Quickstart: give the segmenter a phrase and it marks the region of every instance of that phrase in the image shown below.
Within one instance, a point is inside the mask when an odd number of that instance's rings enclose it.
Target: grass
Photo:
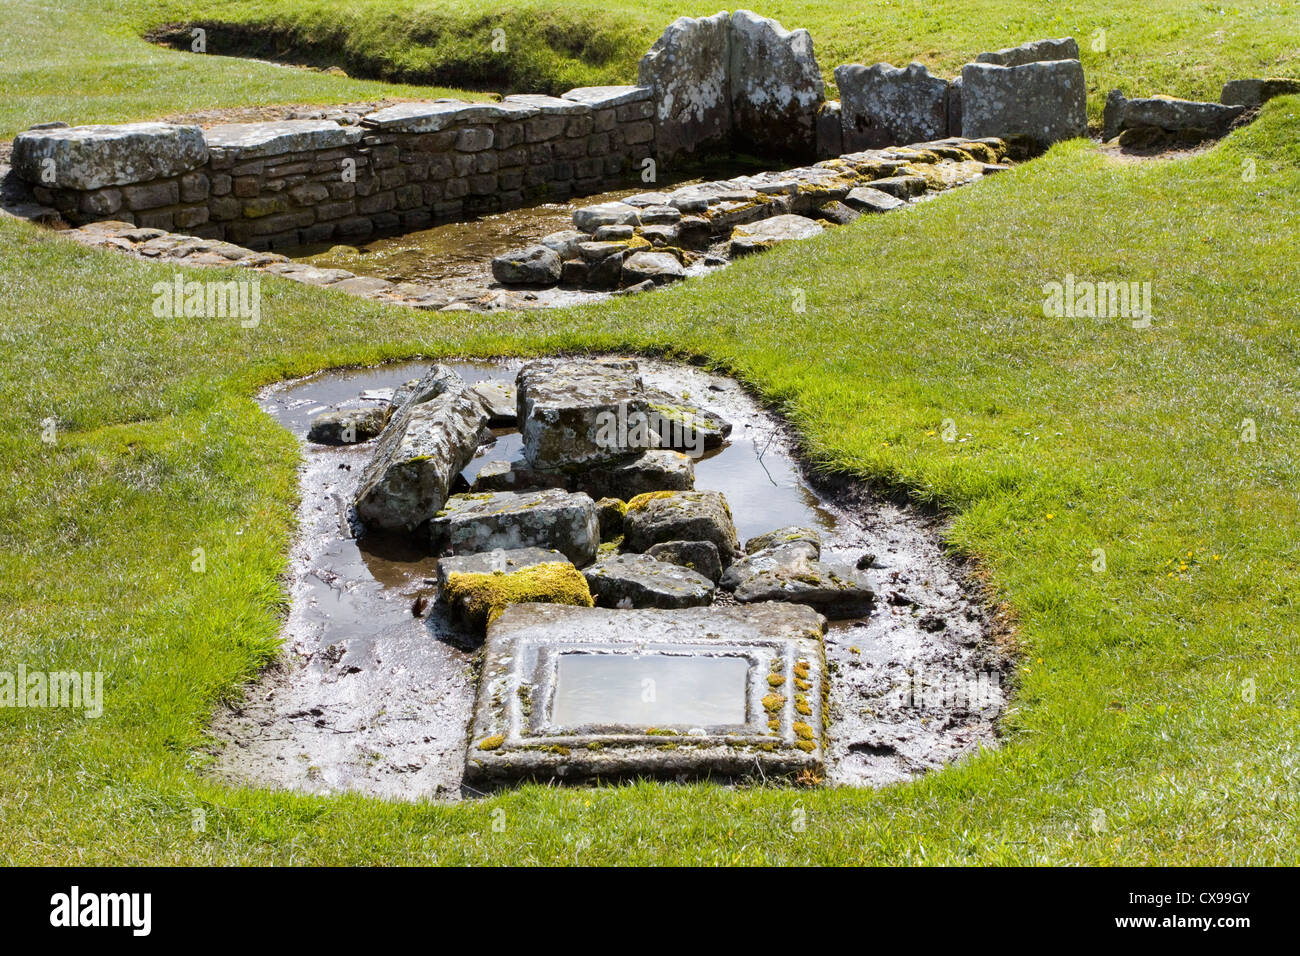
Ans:
[[[11,863],[1297,863],[1297,667],[1300,579],[1300,400],[1294,387],[1300,314],[1300,97],[1286,98],[1213,150],[1175,162],[1116,165],[1084,142],[1062,144],[1035,162],[900,214],[870,218],[665,291],[583,309],[500,316],[419,314],[264,277],[261,324],[154,317],[151,287],[174,270],[76,246],[28,224],[0,222],[0,668],[104,670],[105,715],[94,721],[62,710],[0,709],[0,857]],[[951,549],[975,560],[1014,622],[1023,657],[1001,748],[915,782],[878,791],[816,791],[644,783],[596,789],[521,788],[462,806],[396,805],[352,795],[318,797],[225,787],[202,776],[208,714],[273,657],[285,599],[279,580],[293,528],[297,447],[251,400],[257,385],[335,365],[417,356],[535,354],[561,349],[622,349],[702,357],[747,381],[794,420],[814,461],[952,513]],[[1141,331],[1124,321],[1044,317],[1043,284],[1066,277],[1153,282],[1155,323]],[[157,87],[107,97],[106,113],[168,111],[184,91],[165,76]],[[59,423],[53,446],[40,440],[46,419]],[[233,65],[222,97],[242,95]],[[968,441],[943,442],[946,418]],[[192,571],[193,549],[202,547],[207,570]],[[807,312],[792,310],[796,288],[806,291]],[[807,811],[806,831],[791,827],[795,809]]]
[[[118,122],[202,109],[283,102],[344,103],[381,97],[418,98],[458,94],[443,87],[504,92],[558,92],[579,85],[635,82],[637,60],[675,16],[714,14],[717,3],[674,0],[508,0],[123,0],[104,6],[80,0],[0,0],[6,29],[0,32],[0,134],[11,135],[38,121]],[[920,60],[941,75],[952,76],[979,52],[1046,36],[1073,35],[1081,42],[1092,120],[1099,124],[1106,91],[1117,86],[1130,96],[1159,92],[1216,100],[1224,80],[1255,75],[1300,75],[1292,0],[1241,0],[1230,6],[1174,0],[1071,0],[1053,5],[1024,0],[867,0],[846,6],[817,0],[773,0],[758,11],[810,31],[827,82],[839,63]],[[139,37],[167,23],[203,23],[208,30],[208,54],[201,56],[155,47]],[[407,85],[392,86],[251,62],[230,62],[233,54],[344,68],[348,73]],[[493,30],[504,30],[505,51],[493,50]]]

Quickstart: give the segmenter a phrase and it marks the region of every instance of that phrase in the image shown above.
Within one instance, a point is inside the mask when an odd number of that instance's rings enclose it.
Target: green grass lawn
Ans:
[[[1300,97],[1289,97],[1213,150],[1181,161],[1117,165],[1083,142],[1060,145],[1040,160],[899,214],[870,218],[662,292],[579,309],[504,316],[417,313],[265,277],[259,328],[224,320],[154,318],[151,286],[174,270],[80,247],[31,226],[0,219],[0,670],[104,670],[107,708],[98,720],[59,710],[0,709],[0,858],[11,863],[566,863],[1298,863],[1296,676],[1300,622],[1300,401],[1295,384],[1300,355]],[[201,776],[209,713],[274,656],[285,598],[279,579],[293,530],[297,447],[252,401],[256,385],[326,367],[414,356],[528,354],[560,349],[622,349],[702,357],[746,381],[791,416],[816,462],[952,513],[951,549],[976,561],[1012,623],[1022,654],[1002,748],[913,783],[870,792],[646,784],[588,790],[529,786],[461,806],[395,805],[357,796],[316,797],[224,787]],[[1043,283],[1077,277],[1153,283],[1155,322],[1145,330],[1121,320],[1045,318]],[[144,118],[186,105],[186,84],[170,75],[173,53],[159,55],[157,86],[111,89],[80,118]],[[87,67],[33,28],[21,55],[47,90]],[[273,96],[281,88],[247,80],[242,65],[213,61],[215,98]],[[337,79],[304,73],[283,98],[348,93]],[[5,56],[0,110],[15,123],[15,62]],[[951,417],[969,442],[946,444],[935,432]],[[144,55],[118,34],[102,43],[141,63]],[[42,421],[58,420],[57,442],[42,442]],[[206,573],[190,570],[195,547],[206,549]],[[1159,61],[1168,48],[1151,39],[1145,57]],[[792,310],[796,288],[807,291],[807,312]],[[806,831],[791,828],[795,808],[807,811]]]

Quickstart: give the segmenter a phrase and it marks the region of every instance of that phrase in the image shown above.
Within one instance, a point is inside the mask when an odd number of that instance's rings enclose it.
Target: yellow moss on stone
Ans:
[[[625,513],[633,511],[638,511],[647,507],[652,500],[663,498],[669,498],[675,496],[678,492],[670,491],[656,491],[637,495],[628,501]]]
[[[512,603],[546,603],[593,607],[594,602],[585,578],[579,570],[567,562],[547,562],[511,572],[471,573],[454,573],[449,576],[443,591],[443,600],[458,607],[471,624],[482,627],[490,624]]]
[[[803,740],[812,740],[814,736],[813,728],[807,723],[800,721],[796,721],[793,725],[793,729],[797,737]]]
[[[786,699],[783,695],[776,693],[772,693],[762,698],[762,704],[765,710],[771,713],[778,711],[783,705]]]
[[[773,688],[780,688],[785,682],[785,677],[778,674],[770,674],[767,679],[768,685]]]
[[[478,745],[478,749],[485,751],[489,751],[499,749],[503,744],[505,739],[503,735],[494,735],[483,739]]]

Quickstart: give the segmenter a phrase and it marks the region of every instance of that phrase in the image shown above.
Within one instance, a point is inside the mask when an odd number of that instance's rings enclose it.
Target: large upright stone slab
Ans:
[[[948,81],[931,75],[923,64],[914,62],[900,69],[883,62],[870,67],[857,64],[848,64],[836,68],[835,75],[841,98],[841,119],[844,151],[848,152],[921,142],[941,138],[948,134]]]
[[[824,768],[826,670],[822,645],[823,619],[811,609],[781,602],[738,607],[620,610],[539,604],[512,604],[489,626],[466,760],[466,781],[476,783],[525,778],[564,779],[642,775],[740,776],[820,773]]]
[[[1040,150],[1058,141],[1087,135],[1086,86],[1082,66],[1078,60],[1059,60],[1005,67],[989,64],[967,64],[962,71],[962,135],[968,138],[1025,136]]]
[[[726,11],[704,18],[682,17],[673,22],[639,62],[638,84],[651,89],[656,109],[656,150],[660,162],[669,162],[676,157],[729,149],[731,134],[731,110],[729,81],[731,17]]]
[[[119,125],[97,125],[27,130],[14,139],[11,163],[18,176],[27,182],[49,188],[89,190],[110,186],[142,183],[187,172],[203,164],[208,159],[208,150],[200,127],[151,122]]]
[[[526,364],[517,375],[518,413],[525,460],[534,468],[547,469],[579,468],[608,462],[657,445],[645,443],[654,437],[649,431],[641,380],[635,360],[546,359]]]
[[[800,159],[814,159],[817,149],[816,126],[818,110],[824,102],[824,83],[814,55],[812,38],[806,29],[786,31],[779,22],[740,9],[731,15],[730,60],[730,84],[731,118],[734,148],[761,155],[772,154]]]
[[[394,412],[378,441],[376,451],[362,476],[355,500],[356,514],[368,527],[411,530],[432,518],[441,509],[449,496],[452,483],[473,457],[480,443],[489,436],[488,415],[477,396],[461,384],[450,387],[427,402],[408,401]]]

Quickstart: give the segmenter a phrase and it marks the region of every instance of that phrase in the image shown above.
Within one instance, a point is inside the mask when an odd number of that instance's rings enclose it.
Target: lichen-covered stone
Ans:
[[[553,489],[519,493],[509,492],[479,493],[451,496],[430,523],[431,540],[435,550],[455,554],[537,547],[558,550],[577,566],[584,566],[594,560],[599,544],[599,529],[594,503],[588,495]]]
[[[1225,105],[1238,105],[1250,108],[1259,106],[1277,96],[1300,94],[1300,79],[1292,78],[1248,78],[1228,81],[1222,89],[1220,102]]]
[[[598,606],[614,608],[675,608],[701,606],[709,603],[714,587],[713,582],[698,573],[675,564],[662,562],[646,554],[621,554],[601,561],[585,569],[584,575]]]
[[[668,252],[640,251],[629,256],[622,262],[622,284],[632,285],[645,281],[650,281],[657,285],[665,284],[685,278],[685,270],[677,257]]]
[[[967,138],[1025,136],[1040,150],[1060,140],[1087,135],[1086,85],[1082,66],[1078,60],[1058,60],[1007,67],[990,64],[967,64],[962,70],[962,135]]]
[[[445,504],[455,479],[472,459],[482,441],[488,436],[487,413],[476,396],[462,385],[453,387],[426,402],[409,401],[393,413],[361,478],[354,503],[358,517],[369,527],[412,530],[434,516]]]
[[[931,75],[923,64],[914,61],[905,68],[897,68],[883,62],[869,67],[858,64],[848,64],[836,68],[835,75],[841,98],[841,122],[844,149],[849,152],[937,139],[948,134],[947,103],[949,81]]]
[[[646,416],[646,404],[636,363],[632,360],[549,359],[527,363],[517,376],[519,422],[525,458],[533,468],[562,469],[610,462],[652,447]]]
[[[787,31],[776,21],[745,10],[738,10],[731,15],[729,82],[732,132],[734,148],[754,153],[813,158],[816,148],[816,117],[824,99],[824,83],[814,55],[811,36],[806,29]]]
[[[847,205],[864,213],[874,213],[885,212],[906,205],[906,201],[881,190],[868,186],[854,188],[848,193],[844,200]]]
[[[738,256],[765,249],[786,241],[810,238],[824,231],[824,227],[812,219],[792,214],[786,214],[734,227],[730,247],[731,255]]]
[[[1067,60],[1080,60],[1080,54],[1077,42],[1073,37],[1065,37],[1027,42],[1019,46],[981,53],[976,57],[976,62],[1007,66],[1018,66],[1033,62]]]
[[[601,541],[605,542],[612,541],[622,536],[623,532],[623,522],[626,511],[626,502],[616,497],[603,497],[597,501],[596,505]]]
[[[499,428],[514,426],[517,422],[517,391],[514,383],[506,382],[489,381],[476,383],[471,390],[479,397],[488,413],[489,417],[488,423],[490,427]]]
[[[734,564],[723,576],[721,586],[732,589],[736,600],[742,603],[773,601],[785,601],[809,605],[832,620],[869,615],[875,603],[875,593],[863,574],[854,569],[834,567],[815,560],[810,542],[796,542],[752,554]]]
[[[516,571],[493,571],[485,573],[450,572],[440,594],[455,617],[474,628],[481,629],[489,625],[511,605],[544,603],[584,607],[592,607],[594,602],[585,576],[566,559],[557,562],[535,563]]]
[[[813,557],[819,557],[822,543],[821,534],[815,529],[796,526],[787,526],[750,538],[745,542],[744,549],[748,555],[771,548],[796,543],[806,543],[813,546]]]
[[[445,587],[448,576],[454,573],[471,574],[510,573],[540,564],[560,562],[569,563],[563,554],[553,549],[531,547],[519,549],[491,551],[443,557],[437,561],[437,581],[440,589]]]
[[[118,125],[96,125],[27,130],[14,138],[11,162],[16,174],[27,182],[48,188],[91,190],[109,186],[140,184],[188,172],[203,164],[208,159],[208,149],[201,129],[197,126],[149,122]]]
[[[1227,105],[1162,97],[1127,99],[1121,108],[1119,124],[1121,131],[1149,127],[1171,132],[1194,130],[1209,136],[1222,136],[1246,108],[1240,105]]]
[[[721,564],[725,567],[730,565],[738,547],[737,534],[730,510],[723,495],[715,491],[681,491],[677,492],[657,492],[638,496],[629,501],[624,521],[624,547],[632,551],[643,552],[654,544],[678,540],[698,540],[711,541],[717,547]]]
[[[649,492],[678,490],[691,490],[694,486],[694,463],[688,455],[666,449],[651,449],[616,463],[583,469],[572,476],[572,488],[583,491],[594,497],[614,497],[624,500]]]
[[[572,218],[576,230],[584,233],[593,234],[599,227],[612,225],[628,225],[635,226],[640,224],[640,213],[638,208],[621,202],[607,202],[578,208],[574,212]]]
[[[656,149],[661,162],[671,162],[675,157],[729,147],[731,134],[731,106],[729,92],[731,17],[726,11],[704,18],[680,17],[671,24],[639,62],[638,84],[652,89],[656,112]]]
[[[691,541],[676,540],[654,544],[644,552],[655,559],[688,568],[700,574],[716,584],[722,575],[722,567],[717,547],[712,541]]]
[[[474,492],[517,491],[527,491],[553,488],[568,489],[571,477],[564,472],[533,469],[525,460],[517,459],[513,461],[492,460],[482,464],[472,484]]]

